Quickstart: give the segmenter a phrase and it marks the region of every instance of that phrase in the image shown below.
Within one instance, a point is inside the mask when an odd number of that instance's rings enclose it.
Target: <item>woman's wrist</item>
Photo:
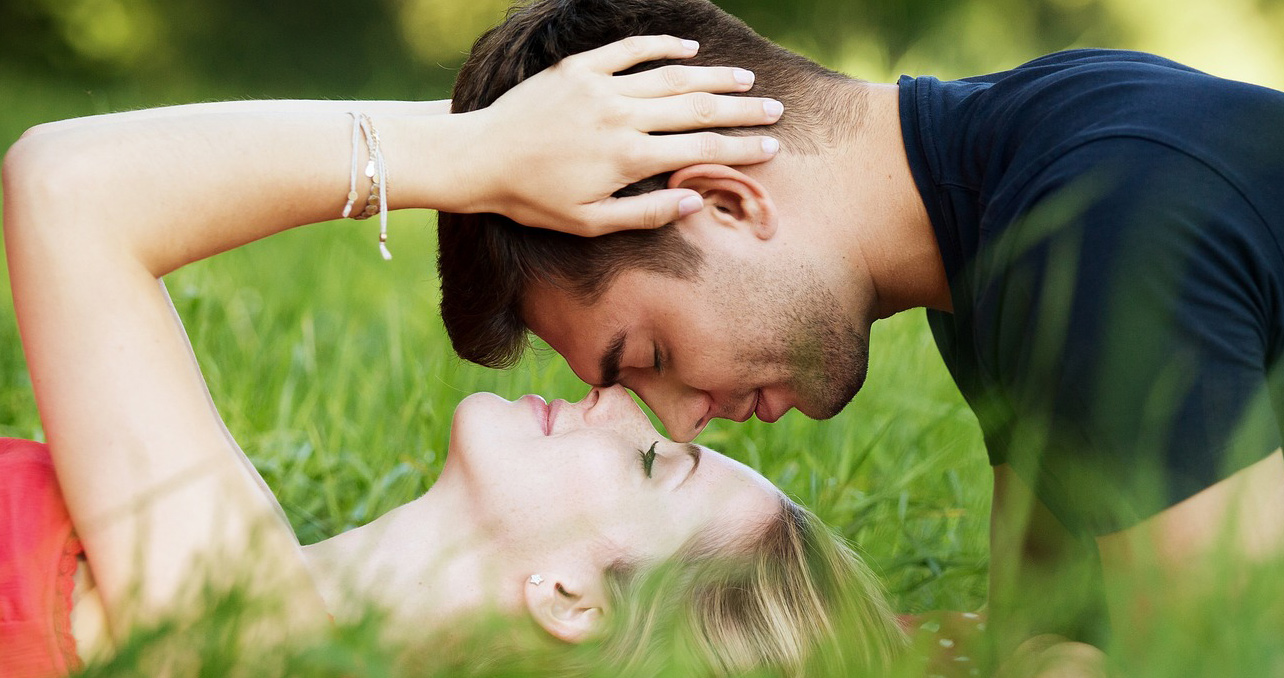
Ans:
[[[372,117],[380,131],[383,151],[388,160],[390,205],[392,209],[415,208],[455,212],[491,211],[497,207],[492,196],[496,173],[486,168],[494,161],[504,162],[504,158],[486,145],[483,110],[474,113],[435,115],[405,115]]]

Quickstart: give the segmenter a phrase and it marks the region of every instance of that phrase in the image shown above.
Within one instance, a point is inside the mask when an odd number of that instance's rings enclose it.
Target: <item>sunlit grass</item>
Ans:
[[[309,543],[364,523],[426,491],[441,470],[454,406],[467,394],[484,389],[512,398],[528,392],[577,399],[587,390],[556,355],[544,350],[511,371],[496,373],[455,359],[438,318],[431,214],[400,214],[393,222],[393,262],[380,260],[369,225],[334,223],[294,231],[183,269],[166,282],[188,331],[216,403],[233,434],[274,489],[302,541]],[[950,385],[919,312],[879,324],[872,341],[871,373],[866,391],[839,418],[818,423],[792,413],[775,425],[716,423],[700,440],[754,466],[854,542],[887,583],[900,610],[975,609],[984,599],[988,473],[971,417]],[[4,340],[0,363],[5,370],[0,435],[41,436],[9,307],[0,322]]]
[[[462,363],[453,355],[439,318],[432,216],[425,212],[394,216],[391,263],[379,259],[371,224],[339,222],[296,230],[183,269],[165,281],[189,334],[216,403],[230,430],[273,488],[304,544],[367,522],[426,491],[441,470],[454,406],[466,395],[483,389],[511,398],[530,392],[577,400],[588,389],[546,348],[506,373]],[[865,392],[838,418],[817,424],[793,412],[777,424],[715,422],[699,440],[753,466],[851,540],[885,581],[899,610],[976,609],[984,600],[989,475],[973,420],[949,381],[919,311],[878,324],[872,339],[871,371]],[[217,642],[246,612],[236,599],[213,597],[205,627],[142,632],[108,666],[90,668],[87,675],[148,675],[155,650],[195,634],[216,640],[199,645],[207,675],[394,675],[407,667],[377,642],[377,619],[337,629],[331,638],[271,667],[244,657],[221,657]],[[10,304],[0,309],[0,435],[42,439]],[[43,97],[32,96],[0,121],[6,143],[39,120],[102,111],[98,95],[53,88]],[[557,648],[483,663],[434,655],[440,675],[539,675],[568,658]],[[431,674],[431,665],[415,664],[411,674]],[[0,292],[8,300],[7,271]]]
[[[438,316],[430,214],[402,215],[394,223],[394,261],[383,263],[361,225],[336,223],[289,233],[178,272],[167,283],[187,326],[215,399],[230,428],[273,486],[305,543],[366,522],[428,488],[443,463],[453,408],[465,395],[483,389],[511,398],[530,392],[578,400],[587,389],[555,354],[543,349],[512,371],[498,372],[463,363],[453,355]],[[867,389],[839,418],[818,424],[793,412],[775,425],[716,422],[700,441],[754,466],[856,543],[887,580],[905,608],[971,609],[982,602],[989,477],[971,416],[948,381],[919,312],[878,324],[872,342],[871,373]]]
[[[364,523],[426,491],[442,468],[453,407],[467,394],[484,389],[511,398],[528,392],[575,399],[586,391],[558,357],[545,350],[507,373],[484,370],[455,359],[438,318],[431,214],[417,213],[393,218],[392,263],[378,258],[372,225],[342,222],[301,229],[189,267],[167,279],[220,411],[237,439],[274,489],[304,544]],[[699,441],[752,465],[853,542],[884,580],[898,610],[975,609],[985,598],[990,477],[975,420],[949,380],[919,311],[876,324],[867,387],[838,418],[815,423],[793,412],[776,424],[714,422]],[[315,644],[264,658],[219,644],[248,611],[242,600],[212,596],[206,621],[194,628],[147,630],[129,641],[114,662],[88,668],[85,676],[152,675],[154,653],[183,642],[207,676],[548,675],[552,669],[574,663],[588,675],[619,676],[588,648],[568,648],[526,640],[498,650],[486,641],[511,637],[494,626],[480,626],[474,640],[460,641],[452,650],[393,651],[378,639],[381,621],[377,616],[340,626]],[[1284,676],[1279,576],[1284,568],[1269,564],[1240,575],[1237,586],[1177,599],[1170,608],[1157,608],[1144,644],[1113,647],[1125,676]],[[0,436],[42,437],[12,313],[7,303],[0,310]],[[20,114],[0,121],[0,131],[10,140],[50,107],[85,113],[86,97],[65,92],[51,100],[28,100]],[[1053,587],[1028,593],[1035,601],[1073,601],[1081,592]],[[679,676],[682,656],[660,664]],[[901,675],[916,675],[911,660]],[[9,297],[6,274],[0,292]]]

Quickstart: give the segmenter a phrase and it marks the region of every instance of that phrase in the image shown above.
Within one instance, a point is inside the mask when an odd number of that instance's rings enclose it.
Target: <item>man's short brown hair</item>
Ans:
[[[709,66],[738,66],[755,72],[755,86],[748,94],[779,99],[787,113],[772,128],[741,128],[718,130],[730,134],[773,134],[793,153],[811,153],[833,141],[832,135],[841,131],[830,122],[836,106],[843,106],[848,119],[859,119],[860,98],[835,100],[833,83],[850,80],[770,42],[707,0],[539,0],[513,9],[504,22],[483,34],[476,42],[454,85],[452,112],[464,112],[484,108],[525,79],[571,55],[635,35],[668,34],[700,42],[699,55],[680,63]],[[689,280],[699,275],[703,255],[671,225],[653,230],[625,231],[590,239],[525,227],[497,214],[457,214],[442,212],[437,220],[443,321],[457,354],[466,359],[488,367],[508,367],[519,361],[526,347],[526,324],[520,312],[526,289],[536,281],[561,287],[587,303],[594,303],[622,271],[638,269]],[[668,177],[662,174],[624,188],[617,196],[633,195],[663,187]],[[630,70],[647,70],[677,61],[652,61]]]

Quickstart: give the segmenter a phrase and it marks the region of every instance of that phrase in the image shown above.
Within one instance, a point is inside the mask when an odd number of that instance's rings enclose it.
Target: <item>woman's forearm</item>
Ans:
[[[23,137],[10,152],[10,165],[34,181],[49,182],[48,199],[76,203],[75,214],[56,223],[43,222],[35,237],[49,237],[64,242],[112,243],[137,257],[158,278],[183,265],[288,228],[340,217],[349,191],[352,152],[352,119],[338,107],[302,102],[275,102],[274,110],[212,108],[137,118],[130,114],[94,123],[50,129]],[[449,208],[467,190],[455,184],[464,176],[443,158],[458,157],[470,134],[465,116],[388,114],[372,115],[389,168],[389,206]],[[360,166],[364,167],[367,147],[363,141],[356,146]],[[369,191],[369,181],[359,173],[361,197]]]
[[[134,122],[111,123],[111,130],[69,129],[27,137],[13,148],[4,163],[4,231],[15,309],[36,397],[68,508],[86,550],[114,631],[122,635],[137,621],[201,609],[187,604],[206,580],[217,586],[251,578],[257,594],[287,596],[291,601],[284,619],[290,626],[324,620],[324,609],[308,579],[296,541],[226,435],[157,276],[184,257],[199,258],[199,250],[253,235],[238,223],[223,229],[217,221],[231,213],[205,203],[200,190],[183,182],[199,183],[200,169],[179,162],[188,156],[215,167],[225,155],[206,126]]]
[[[373,115],[430,115],[449,114],[450,100],[423,101],[369,100],[358,101],[344,100],[307,100],[271,99],[267,100],[240,100],[184,104],[88,116],[44,123],[32,128],[29,133],[34,134],[78,128],[92,127],[107,123],[127,121],[153,120],[176,117],[198,113],[232,113],[329,112],[344,113],[354,110],[361,110]]]
[[[711,96],[708,92],[743,92],[752,86],[753,75],[740,69],[679,67],[614,77],[627,64],[694,55],[692,44],[667,36],[634,37],[573,57],[522,82],[483,110],[444,116],[446,102],[249,101],[202,104],[98,116],[36,127],[10,153],[54,176],[68,175],[86,203],[112,206],[115,224],[95,224],[144,254],[150,270],[159,275],[191,261],[293,226],[338,217],[348,194],[353,146],[348,111],[370,114],[379,129],[390,178],[388,197],[392,207],[421,207],[463,212],[498,212],[526,224],[589,235],[629,227],[656,227],[701,208],[699,193],[678,188],[622,199],[611,197],[622,186],[694,163],[752,164],[773,158],[779,145],[767,137],[727,137],[709,133],[656,135],[652,133],[772,123],[782,114],[778,102],[752,97]],[[193,221],[175,230],[175,216]],[[62,227],[83,228],[81,221]]]
[[[275,576],[255,580],[292,599],[290,612],[299,622],[324,616],[288,526],[279,521],[275,500],[262,492],[208,400],[201,376],[157,278],[183,265],[290,227],[338,217],[349,191],[353,119],[340,109],[300,102],[263,109],[238,105],[129,114],[37,130],[16,143],[5,159],[5,237],[16,310],[37,398],[71,513],[86,547],[116,631],[174,609],[199,562],[232,576],[249,576],[250,568],[267,567]],[[465,135],[454,127],[420,123],[456,122],[460,116],[383,113],[374,114],[393,174],[392,206],[431,204],[435,190],[449,184],[409,150],[410,144],[461,141]]]

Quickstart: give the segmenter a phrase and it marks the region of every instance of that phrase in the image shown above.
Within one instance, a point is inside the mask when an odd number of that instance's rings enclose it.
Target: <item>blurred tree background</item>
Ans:
[[[201,99],[259,97],[322,97],[439,98],[447,95],[454,72],[476,35],[503,15],[509,0],[4,0],[0,5],[0,89],[6,100],[38,92],[33,83],[55,84],[83,93],[77,108],[62,115],[96,112],[118,105],[137,106]],[[719,4],[771,38],[841,70],[872,80],[890,80],[902,72],[955,77],[1002,69],[1049,51],[1078,46],[1107,46],[1153,51],[1219,74],[1279,87],[1284,85],[1284,0],[719,0]]]
[[[355,244],[339,227],[326,241],[303,247],[292,233],[188,270],[172,286],[225,417],[279,491],[306,542],[365,521],[426,487],[439,463],[448,414],[460,394],[477,390],[569,396],[581,388],[559,361],[534,361],[512,373],[468,370],[449,361],[445,340],[423,347],[422,338],[442,336],[434,312],[436,288],[426,257],[400,256],[389,266],[372,256],[371,239]],[[508,0],[0,0],[0,150],[39,122],[108,111],[207,100],[251,98],[331,98],[437,99],[447,97],[456,71],[477,35],[504,15]],[[988,480],[975,424],[947,378],[920,315],[882,324],[890,340],[871,347],[894,346],[899,360],[872,360],[871,379],[884,385],[858,397],[840,423],[814,425],[795,415],[792,424],[712,425],[701,441],[723,450],[735,450],[863,545],[888,579],[900,609],[971,608],[984,600]],[[950,78],[1001,70],[1054,50],[1091,46],[1137,49],[1158,53],[1219,75],[1284,88],[1284,0],[714,0],[770,38],[844,72],[873,81],[892,81],[902,73]],[[38,435],[11,311],[0,308],[0,395],[0,434]],[[406,253],[433,251],[426,220],[408,216],[398,237]],[[365,373],[392,355],[387,375],[404,375],[390,387]],[[252,365],[258,378],[242,380],[236,366]],[[24,412],[20,429],[5,417],[10,412]],[[0,297],[9,297],[0,256]],[[295,394],[295,382],[320,384]],[[355,276],[331,276],[330,270],[359,271]]]

